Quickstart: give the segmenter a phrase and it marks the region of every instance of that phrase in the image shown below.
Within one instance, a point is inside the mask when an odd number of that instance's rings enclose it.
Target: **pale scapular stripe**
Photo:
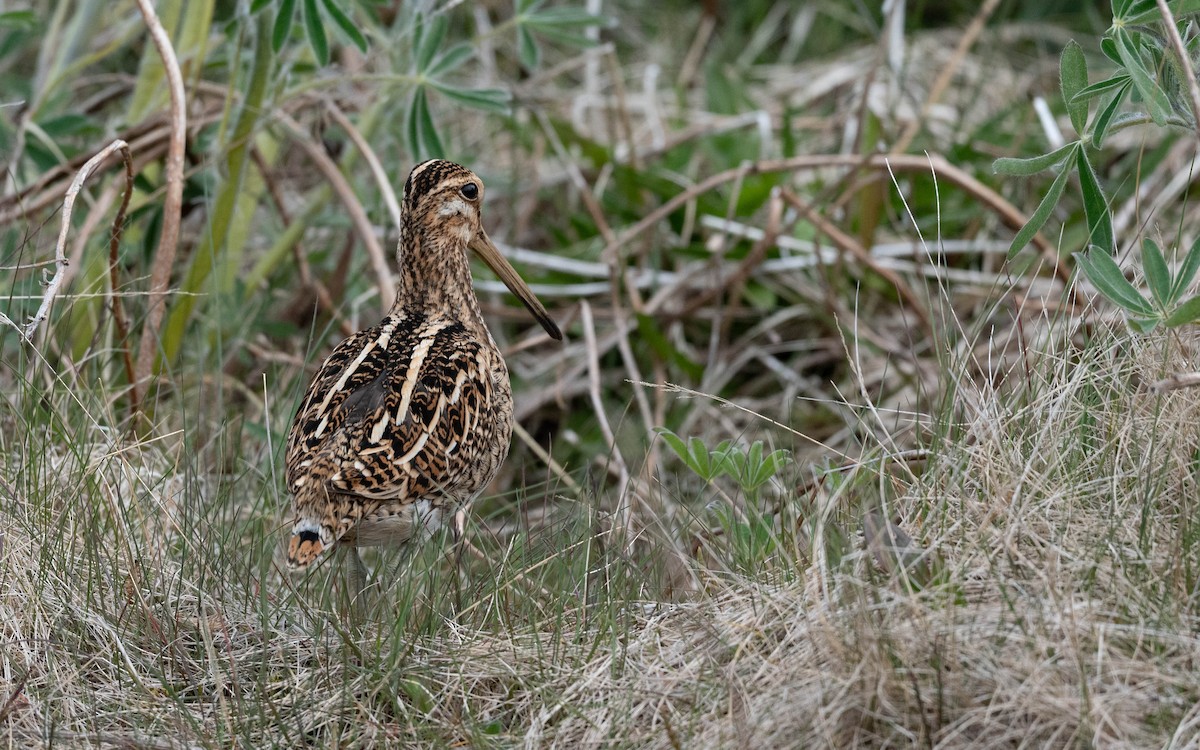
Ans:
[[[402,425],[410,405],[413,391],[419,379],[419,373],[429,351],[435,341],[437,334],[449,326],[449,322],[441,322],[430,326],[422,332],[420,342],[415,348],[407,371],[405,375],[401,392],[401,400],[394,421],[397,426]]]
[[[334,386],[328,391],[316,414],[324,414],[333,396],[342,391],[349,379],[356,371],[376,345],[385,349],[390,341],[391,334],[396,323],[392,322],[384,326],[379,336],[376,340],[368,342],[352,363],[345,370]],[[321,436],[326,425],[324,419],[315,434],[316,438]]]

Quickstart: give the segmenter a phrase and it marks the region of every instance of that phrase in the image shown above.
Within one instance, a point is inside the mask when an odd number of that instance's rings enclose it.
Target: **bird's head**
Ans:
[[[534,317],[553,338],[561,340],[561,332],[538,299],[489,238],[483,228],[481,214],[484,186],[481,180],[467,168],[449,161],[434,159],[419,164],[412,169],[405,184],[400,263],[428,263],[436,273],[438,257],[414,257],[416,253],[437,255],[444,253],[464,254],[467,249],[474,251],[524,304]],[[440,262],[454,260],[444,256]]]

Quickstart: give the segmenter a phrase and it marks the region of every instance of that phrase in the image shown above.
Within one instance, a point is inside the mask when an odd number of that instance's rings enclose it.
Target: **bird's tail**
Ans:
[[[361,505],[350,501],[347,497],[327,492],[326,488],[319,486],[299,490],[295,498],[293,525],[287,547],[286,558],[288,568],[295,571],[305,569],[327,552],[361,517]]]

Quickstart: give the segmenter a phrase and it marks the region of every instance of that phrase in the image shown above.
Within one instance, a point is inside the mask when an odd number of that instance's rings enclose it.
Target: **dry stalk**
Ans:
[[[126,214],[133,192],[133,167],[128,148],[121,150],[124,158],[125,174],[125,188],[120,206],[114,219],[109,244],[109,262],[110,282],[112,295],[111,302],[114,322],[127,379],[131,385],[135,383],[135,370],[130,349],[129,326],[125,316],[123,302],[118,292],[119,288],[118,266],[120,242]]]
[[[146,321],[141,338],[133,386],[133,411],[139,411],[157,357],[159,333],[166,308],[166,296],[176,256],[182,209],[183,167],[187,122],[184,85],[179,65],[169,37],[156,15],[151,0],[137,0],[137,4],[163,64],[170,97],[170,135],[166,163],[166,194],[163,207],[163,224],[152,268]]]
[[[798,171],[835,167],[882,170],[891,169],[906,172],[929,172],[946,179],[986,205],[1009,229],[1019,230],[1028,220],[1022,212],[993,190],[937,154],[924,155],[874,155],[866,157],[851,155],[805,155],[784,159],[760,161],[715,174],[670,199],[618,235],[615,241],[608,242],[603,252],[610,255],[617,253],[634,239],[698,196],[722,185],[755,174]],[[1070,279],[1071,271],[1059,258],[1055,246],[1039,233],[1031,240],[1052,267],[1056,276],[1065,282]]]
[[[69,264],[65,252],[68,232],[74,203],[86,179],[110,156],[116,151],[120,151],[124,159],[129,180],[126,196],[126,203],[132,187],[132,166],[128,145],[124,140],[116,139],[86,162],[77,174],[69,187],[63,200],[61,225],[55,251],[55,272],[47,287],[38,310],[33,317],[23,328],[17,325],[9,318],[0,313],[0,321],[16,328],[26,341],[30,341],[40,324],[46,320],[53,302],[60,290]],[[118,223],[124,221],[124,209],[117,216]],[[114,229],[114,233],[119,232],[119,223]]]
[[[290,132],[294,139],[329,183],[339,200],[346,209],[356,234],[365,247],[376,276],[377,287],[383,309],[390,309],[395,299],[395,287],[385,254],[363,207],[346,178],[321,146],[315,143],[292,117],[281,111],[276,113],[278,119]]]
[[[314,294],[321,308],[335,320],[344,335],[349,336],[355,332],[353,327],[340,315],[327,287],[312,275],[311,269],[301,243],[297,241],[292,247],[292,253],[297,265],[302,285]],[[287,208],[277,182],[258,148],[252,147],[250,151],[251,158],[263,180],[273,204],[285,228],[292,223],[292,218]]]
[[[781,197],[799,211],[823,233],[829,237],[839,249],[852,255],[859,263],[875,272],[894,286],[898,293],[920,319],[927,335],[932,341],[935,334],[929,313],[924,303],[914,290],[895,272],[878,264],[869,251],[860,244],[857,240],[841,230],[818,212],[809,204],[787,189],[781,189]]]
[[[402,221],[401,209],[391,182],[377,155],[366,139],[350,120],[332,100],[326,100],[327,110],[334,120],[343,130],[359,150],[367,163],[383,197],[397,231],[399,231]]]
[[[890,153],[897,154],[906,151],[927,118],[934,105],[938,102],[950,83],[953,76],[982,32],[987,21],[999,5],[999,0],[986,0],[977,12],[961,37],[948,63],[939,73],[930,89],[917,117],[909,123],[892,148]]]
[[[619,487],[618,496],[620,504],[618,511],[622,517],[627,543],[632,543],[633,537],[632,521],[634,514],[631,503],[635,493],[630,492],[630,475],[608,420],[600,391],[601,386],[599,356],[591,307],[585,299],[580,304],[580,314],[587,354],[588,392],[597,421],[619,475]],[[628,496],[630,503],[625,502]]]

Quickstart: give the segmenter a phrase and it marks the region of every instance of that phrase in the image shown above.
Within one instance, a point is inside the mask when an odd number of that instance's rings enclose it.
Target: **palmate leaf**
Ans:
[[[303,15],[306,32],[317,62],[322,66],[328,65],[330,58],[330,53],[326,33],[318,9],[317,0],[303,0]]]
[[[1080,45],[1071,39],[1064,48],[1060,58],[1060,86],[1069,117],[1076,132],[1082,136],[1086,127],[1089,106],[1087,100],[1076,96],[1088,86],[1088,79],[1086,59]]]
[[[368,48],[367,40],[350,17],[338,4],[337,0],[323,0],[324,7],[332,20],[360,51],[366,52]]]
[[[531,70],[536,69],[540,62],[540,50],[534,37],[531,31],[522,25],[517,27],[518,39],[518,54],[520,61],[525,68]]]
[[[1171,286],[1172,288],[1170,273],[1164,256],[1159,247],[1151,238],[1147,237],[1143,242],[1142,258],[1143,262],[1143,271],[1152,295],[1161,308],[1166,309],[1170,304]]]
[[[1008,250],[1007,257],[1010,260],[1027,245],[1046,222],[1062,194],[1071,170],[1065,165],[1053,182],[1035,211],[1027,222],[1018,232]],[[1076,148],[1079,144],[1073,144]]]
[[[476,109],[497,114],[509,114],[511,97],[508,92],[500,89],[461,89],[432,80],[429,84],[440,93],[466,106]]]
[[[410,150],[413,155],[419,158],[440,157],[444,155],[444,150],[430,113],[428,106],[426,87],[422,84],[414,90],[409,106],[406,130]]]
[[[277,54],[281,49],[289,34],[295,12],[296,0],[281,0],[278,12],[273,25],[272,34],[272,48]]]
[[[1118,107],[1127,95],[1132,83],[1128,76],[1123,76],[1124,84],[1120,86],[1107,104],[1101,108],[1095,120],[1091,137],[1092,143],[1096,148],[1102,147],[1103,141],[1111,124]]]
[[[1194,296],[1175,309],[1164,322],[1167,327],[1175,327],[1200,320],[1200,296]]]
[[[1148,112],[1155,123],[1161,127],[1165,125],[1171,112],[1171,105],[1165,94],[1142,63],[1141,55],[1130,34],[1124,27],[1117,27],[1114,33],[1118,53],[1122,64],[1131,77],[1135,88],[1148,108]]]
[[[1079,173],[1081,190],[1083,194],[1085,213],[1088,224],[1091,243],[1110,254],[1115,250],[1111,216],[1106,198],[1087,157],[1085,149],[1081,148],[1077,152],[1076,165]]]
[[[1150,304],[1124,276],[1120,268],[1106,251],[1090,251],[1073,254],[1079,266],[1104,297],[1132,314],[1151,319],[1155,318],[1155,311]]]
[[[1070,158],[1078,147],[1078,142],[1072,142],[1044,155],[1030,158],[1020,158],[1004,157],[996,159],[992,165],[993,171],[998,174],[1002,174],[1014,176],[1029,176],[1041,172]]]
[[[1198,237],[1189,250],[1173,283],[1170,296],[1172,304],[1180,299],[1185,291],[1189,288],[1200,267],[1200,237]]]

